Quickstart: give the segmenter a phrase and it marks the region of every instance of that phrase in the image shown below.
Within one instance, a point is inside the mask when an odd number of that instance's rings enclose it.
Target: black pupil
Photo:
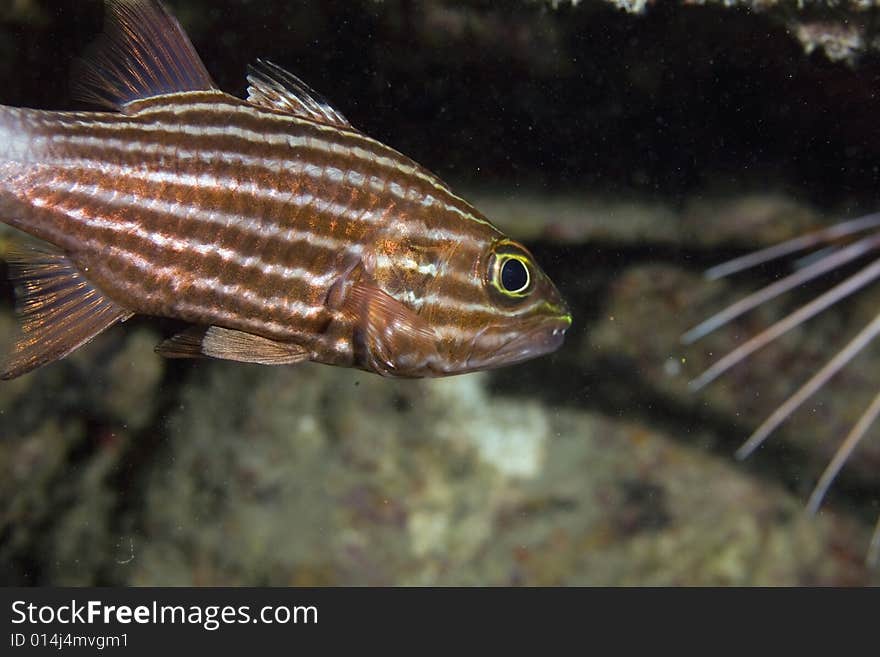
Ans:
[[[516,259],[509,259],[502,265],[501,276],[501,283],[504,289],[510,292],[519,292],[528,284],[528,273],[524,264],[520,261]]]

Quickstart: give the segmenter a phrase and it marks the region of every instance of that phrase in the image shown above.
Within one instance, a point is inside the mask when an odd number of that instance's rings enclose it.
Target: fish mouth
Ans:
[[[552,321],[542,320],[538,325],[523,332],[495,349],[480,353],[479,344],[479,336],[474,342],[474,348],[467,361],[466,366],[468,370],[486,369],[510,365],[523,362],[555,351],[560,348],[564,341],[566,331],[571,325],[571,316],[564,316]]]

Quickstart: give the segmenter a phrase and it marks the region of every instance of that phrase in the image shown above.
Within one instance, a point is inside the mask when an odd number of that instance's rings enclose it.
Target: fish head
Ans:
[[[461,307],[456,336],[443,351],[443,369],[445,374],[469,372],[515,364],[555,351],[562,345],[566,330],[571,326],[572,318],[569,308],[554,284],[538,265],[534,257],[523,245],[507,238],[494,239],[481,254],[471,270],[471,292],[478,300]]]

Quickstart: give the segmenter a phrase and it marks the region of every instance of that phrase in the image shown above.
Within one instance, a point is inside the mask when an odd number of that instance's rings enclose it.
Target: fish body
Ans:
[[[360,368],[391,376],[430,376],[452,374],[517,362],[557,349],[572,318],[556,288],[524,247],[512,241],[432,174],[402,154],[360,132],[302,82],[277,66],[263,62],[251,70],[248,101],[216,89],[179,25],[155,0],[110,0],[106,35],[82,66],[82,97],[119,110],[115,112],[56,112],[0,107],[0,219],[54,246],[12,258],[21,289],[23,333],[2,375],[7,379],[63,356],[113,324],[137,313],[174,318],[190,323],[192,328],[162,344],[158,351],[172,357],[205,356],[271,364],[308,360]]]

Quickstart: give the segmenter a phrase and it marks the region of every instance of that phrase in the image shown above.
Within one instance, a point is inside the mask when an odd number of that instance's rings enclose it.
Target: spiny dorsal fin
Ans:
[[[257,63],[249,67],[248,83],[248,101],[262,107],[295,115],[313,121],[346,129],[352,129],[351,125],[343,115],[331,106],[329,102],[293,74],[270,62],[257,59]]]
[[[0,379],[12,379],[43,365],[64,357],[77,348],[85,344],[114,323],[128,319],[132,313],[114,303],[89,283],[67,257],[46,247],[33,246],[14,249],[7,253],[11,279],[16,283],[17,297],[16,308],[21,324],[21,331],[12,352],[0,372]]]
[[[112,109],[123,111],[126,104],[140,99],[177,92],[217,89],[181,26],[157,0],[106,0],[106,14],[104,32],[74,67],[74,96],[80,100]]]
[[[212,358],[269,365],[277,365],[292,364],[308,360],[310,354],[302,347],[292,343],[279,342],[249,333],[216,326],[193,327],[166,340],[156,347],[156,351],[161,355],[171,358],[196,358],[205,356]]]

